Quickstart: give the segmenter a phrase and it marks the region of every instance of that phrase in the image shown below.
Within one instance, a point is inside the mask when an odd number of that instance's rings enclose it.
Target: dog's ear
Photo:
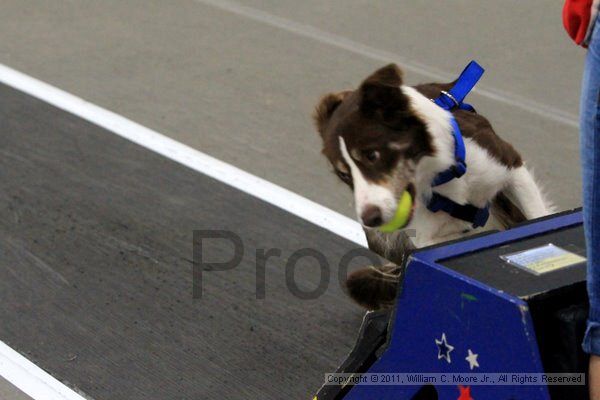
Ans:
[[[322,136],[327,124],[334,112],[344,99],[352,91],[344,91],[337,93],[330,93],[322,97],[319,102],[314,111],[313,115],[313,119],[315,123],[317,130]]]
[[[362,83],[359,90],[360,96],[360,108],[362,112],[369,116],[376,114],[381,115],[384,120],[391,120],[397,112],[406,110],[407,106],[407,101],[400,89],[402,82],[402,72],[396,64],[390,64],[376,71]]]

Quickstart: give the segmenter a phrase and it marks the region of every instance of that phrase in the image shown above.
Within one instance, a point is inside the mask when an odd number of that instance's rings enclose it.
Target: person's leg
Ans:
[[[583,209],[588,261],[587,285],[590,304],[590,310],[587,329],[582,348],[591,355],[589,376],[590,398],[600,400],[600,19],[595,24],[594,30],[586,58],[582,85],[580,126],[581,136],[581,154],[583,185]]]

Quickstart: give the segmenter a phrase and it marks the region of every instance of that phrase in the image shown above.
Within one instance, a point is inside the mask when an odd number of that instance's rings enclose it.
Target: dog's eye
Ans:
[[[343,172],[339,170],[335,170],[337,175],[344,183],[349,184],[351,183],[352,179],[350,175],[350,174]]]
[[[374,163],[378,161],[380,157],[380,153],[376,150],[367,150],[369,151],[365,151],[363,155],[364,155],[365,160],[366,160],[370,163]]]

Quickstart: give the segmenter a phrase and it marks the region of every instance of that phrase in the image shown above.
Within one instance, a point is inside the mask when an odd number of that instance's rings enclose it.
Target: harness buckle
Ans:
[[[473,220],[473,226],[474,228],[481,227],[485,226],[486,223],[489,218],[489,206],[486,206],[486,207],[478,209],[475,214]]]
[[[467,167],[466,163],[462,160],[456,160],[456,164],[454,164],[451,168],[451,169],[453,173],[456,178],[460,178],[462,176],[466,173]]]
[[[432,196],[427,204],[427,208],[432,212],[437,212],[443,209],[444,207],[444,198],[435,192],[432,192]]]
[[[453,95],[446,91],[442,90],[440,93],[440,97],[443,96],[446,98],[450,99],[452,101],[453,105],[449,105],[449,108],[452,109],[460,106],[460,104],[457,100]]]

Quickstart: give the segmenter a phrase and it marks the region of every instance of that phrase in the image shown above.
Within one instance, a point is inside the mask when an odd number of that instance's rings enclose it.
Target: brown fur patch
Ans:
[[[366,178],[373,182],[383,183],[390,178],[391,173],[401,161],[411,160],[417,162],[423,155],[431,155],[434,151],[430,135],[421,119],[410,110],[407,98],[400,89],[402,78],[401,70],[393,63],[376,71],[364,80],[357,90],[329,94],[321,99],[313,116],[318,130],[323,140],[323,152],[339,175],[339,163],[344,161],[339,148],[339,138],[343,137],[349,152],[353,155],[358,166]],[[379,156],[376,163],[366,162],[362,155],[376,150]],[[392,142],[396,146],[388,146]],[[343,179],[347,184],[349,179]]]
[[[399,281],[400,268],[392,264],[390,264],[380,267],[370,267],[362,268],[351,273],[348,277],[346,282],[346,286],[349,296],[360,305],[369,310],[374,310],[392,307],[396,298]]]
[[[496,134],[488,120],[480,114],[462,110],[454,110],[453,114],[459,126],[464,137],[471,138],[480,146],[484,149],[495,159],[509,168],[517,168],[523,165],[523,161],[521,156],[511,144],[505,141]],[[430,99],[434,99],[439,96],[441,90],[449,90],[455,82],[443,84],[434,83],[418,85],[414,88]]]
[[[318,132],[322,135],[327,123],[331,117],[336,108],[340,105],[343,100],[351,91],[345,91],[337,93],[330,93],[323,96],[318,103],[313,113],[313,118]]]

